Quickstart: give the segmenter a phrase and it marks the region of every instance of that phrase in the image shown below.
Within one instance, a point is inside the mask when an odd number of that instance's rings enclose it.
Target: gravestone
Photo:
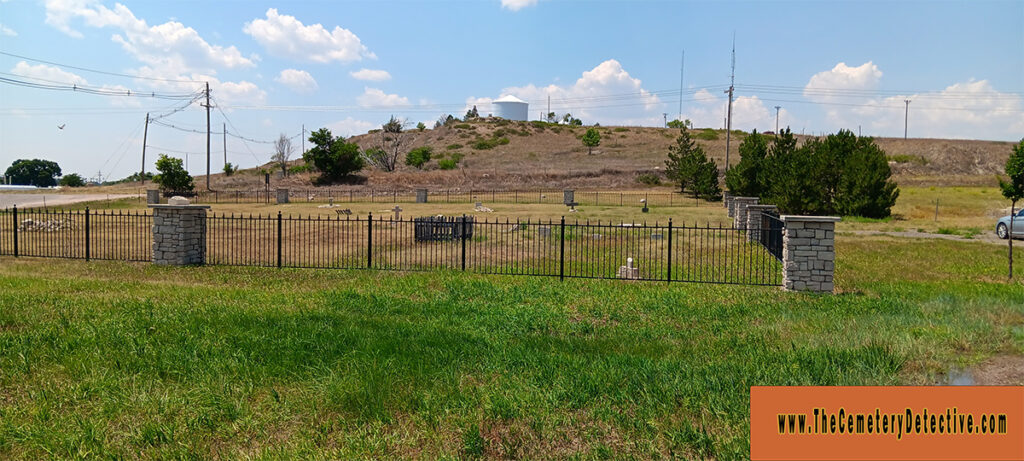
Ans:
[[[640,278],[639,268],[633,266],[633,258],[629,257],[625,266],[620,266],[618,270],[618,278],[635,280]]]
[[[537,230],[538,236],[543,237],[550,237],[551,235],[551,228],[549,227],[538,227]]]
[[[574,198],[574,189],[563,189],[563,203],[568,206],[576,205]]]
[[[428,194],[427,189],[422,188],[420,189],[416,189],[416,203],[427,203],[428,201]]]
[[[155,189],[150,189],[146,191],[147,205],[154,204],[158,204],[160,200],[160,195],[159,190]]]
[[[289,189],[282,189],[280,188],[276,190],[276,201],[278,204],[289,203]]]
[[[402,208],[396,205],[391,211],[394,213],[394,220],[399,221],[401,217]]]

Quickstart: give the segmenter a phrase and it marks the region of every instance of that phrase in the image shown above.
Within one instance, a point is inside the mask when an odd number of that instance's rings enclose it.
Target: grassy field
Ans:
[[[736,460],[749,456],[749,386],[771,384],[941,384],[950,368],[970,367],[994,355],[1024,355],[1024,284],[1005,282],[1005,249],[977,243],[857,237],[837,241],[837,296],[789,294],[771,288],[554,280],[540,278],[471,276],[449,272],[418,274],[210,267],[178,269],[139,264],[0,258],[0,458],[45,458],[100,457],[193,459],[395,457],[449,458],[498,457],[705,457]]]

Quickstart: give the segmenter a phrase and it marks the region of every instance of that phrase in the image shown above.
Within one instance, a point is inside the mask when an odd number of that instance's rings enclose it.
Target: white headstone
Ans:
[[[180,206],[189,205],[190,203],[188,199],[184,197],[178,196],[173,196],[168,201],[168,205],[176,206]]]

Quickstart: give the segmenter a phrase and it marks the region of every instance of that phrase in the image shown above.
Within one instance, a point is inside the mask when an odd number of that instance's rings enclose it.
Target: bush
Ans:
[[[455,130],[456,129],[462,130],[464,129],[468,130],[469,129],[473,129],[472,125],[471,125],[467,123],[463,123],[454,125]]]
[[[338,181],[359,171],[365,166],[357,144],[345,142],[344,138],[340,137],[335,138],[327,128],[323,128],[311,134],[309,140],[314,146],[303,154],[303,160],[309,165],[322,173],[317,182],[319,183],[329,183]]]
[[[405,165],[412,166],[418,169],[422,169],[425,164],[430,160],[432,153],[432,148],[428,146],[414,148],[408,152],[405,159]]]
[[[488,150],[493,148],[497,146],[498,144],[497,140],[493,139],[479,139],[472,143],[471,146],[473,149],[480,150]]]
[[[419,132],[421,132],[425,130],[426,129],[426,125],[422,122],[419,122],[416,127]]]
[[[86,185],[85,181],[81,176],[76,173],[70,173],[72,174],[65,175],[60,179],[59,184],[60,186],[69,187],[82,187]]]
[[[224,164],[224,166],[222,170],[225,176],[229,177],[235,173],[238,169],[238,167],[229,162]]]
[[[893,155],[887,156],[887,160],[899,163],[912,163],[920,165],[927,165],[928,161],[923,156],[917,155],[902,154]]]
[[[451,144],[446,147],[449,150],[455,150],[460,149],[464,146],[462,144],[454,143],[456,144]]]
[[[438,162],[439,168],[442,170],[451,170],[457,168],[458,162],[453,159],[440,159]]]
[[[510,141],[507,137],[501,137],[493,140],[499,145],[507,145],[511,142]]]
[[[713,129],[707,128],[693,136],[698,139],[709,141],[718,140],[719,138],[718,132]]]
[[[159,172],[153,179],[160,187],[163,191],[184,192],[190,192],[194,190],[193,178],[189,174],[183,167],[183,163],[181,159],[169,157],[164,154],[160,154],[155,166]]]
[[[296,165],[288,168],[289,174],[295,174],[309,172],[313,169],[308,165]]]
[[[613,129],[613,132],[619,133],[623,132],[627,132],[631,131],[627,128],[623,127],[617,127]]]
[[[636,180],[639,183],[650,186],[656,186],[661,185],[662,182],[660,177],[658,175],[649,173],[645,173],[643,174],[637,175]]]

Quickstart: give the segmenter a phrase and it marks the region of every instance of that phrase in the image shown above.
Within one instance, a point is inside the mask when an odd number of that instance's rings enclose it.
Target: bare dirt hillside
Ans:
[[[678,134],[677,129],[600,126],[601,141],[590,156],[580,139],[588,127],[483,119],[477,121],[421,131],[411,130],[409,147],[431,146],[435,155],[422,171],[402,164],[397,171],[389,173],[368,169],[363,172],[361,184],[335,187],[411,188],[424,187],[433,189],[478,188],[494,189],[575,187],[580,188],[621,189],[647,187],[637,181],[637,176],[645,173],[661,176],[667,149]],[[876,142],[887,152],[896,178],[901,184],[968,185],[995,184],[995,174],[1000,173],[1014,143],[1006,142],[962,140],[877,138]],[[219,174],[212,177],[214,189],[263,188],[263,177],[255,169],[227,177]],[[725,131],[696,129],[691,131],[712,158],[724,166],[726,153]],[[275,187],[311,188],[313,175],[309,173],[294,174],[284,178],[277,171],[274,176]],[[381,133],[370,133],[349,138],[364,149],[379,145]],[[730,163],[739,162],[737,147],[746,135],[735,131],[731,143]],[[459,159],[457,168],[443,171],[438,162],[443,159]],[[197,178],[197,185],[205,185],[205,179]],[[799,136],[802,142],[810,137]]]

